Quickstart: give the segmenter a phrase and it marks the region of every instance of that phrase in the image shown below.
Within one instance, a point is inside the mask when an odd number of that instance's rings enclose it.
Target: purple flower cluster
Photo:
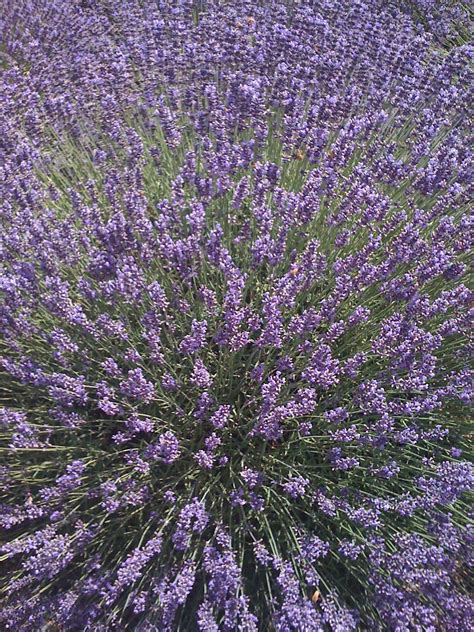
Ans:
[[[289,632],[372,630],[468,632],[474,616],[468,581],[474,540],[467,494],[474,488],[468,415],[474,397],[471,334],[474,298],[468,283],[472,238],[472,53],[463,6],[439,0],[394,3],[380,0],[238,0],[228,3],[211,0],[4,0],[0,9],[0,525],[0,628],[8,630],[115,630]]]

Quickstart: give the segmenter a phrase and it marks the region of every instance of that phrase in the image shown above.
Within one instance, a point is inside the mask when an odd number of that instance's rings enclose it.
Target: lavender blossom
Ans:
[[[473,400],[472,327],[474,296],[469,284],[472,243],[472,19],[466,3],[447,0],[198,1],[104,0],[3,0],[0,9],[0,430],[1,630],[99,630],[221,631],[470,630],[474,617],[469,582],[473,545],[469,496],[474,486],[468,417]]]

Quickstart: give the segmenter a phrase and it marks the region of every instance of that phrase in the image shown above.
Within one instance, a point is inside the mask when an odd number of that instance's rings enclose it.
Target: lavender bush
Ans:
[[[468,632],[474,615],[468,583],[473,541],[469,495],[474,480],[469,447],[468,407],[472,399],[469,329],[474,297],[467,284],[472,228],[469,206],[472,195],[472,45],[445,45],[407,7],[376,0],[260,1],[4,0],[0,13],[1,64],[0,404],[1,470],[1,627],[7,630],[274,631],[369,630]],[[452,15],[445,11],[442,33],[450,33]]]
[[[410,13],[416,21],[420,22],[424,28],[430,31],[441,45],[446,46],[455,45],[461,43],[468,43],[472,36],[474,13],[472,5],[462,0],[402,0],[400,6]]]

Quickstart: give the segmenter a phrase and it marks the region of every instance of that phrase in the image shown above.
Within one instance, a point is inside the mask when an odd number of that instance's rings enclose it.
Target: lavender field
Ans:
[[[472,4],[458,0],[1,0],[0,21],[0,630],[22,632],[471,632],[474,628],[472,567],[474,559],[472,437],[474,293],[472,287],[474,169]]]

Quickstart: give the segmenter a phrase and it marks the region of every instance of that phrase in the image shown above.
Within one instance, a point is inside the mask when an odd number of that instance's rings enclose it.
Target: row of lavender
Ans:
[[[0,11],[1,60],[0,165],[0,441],[1,467],[0,626],[11,630],[304,631],[332,630],[469,631],[474,615],[468,584],[473,542],[468,495],[474,481],[468,453],[468,407],[472,400],[469,330],[474,295],[466,287],[473,224],[468,212],[473,180],[469,109],[472,93],[472,45],[440,45],[440,36],[453,31],[453,12],[447,8],[434,36],[404,10],[382,1],[253,2],[6,0]]]

